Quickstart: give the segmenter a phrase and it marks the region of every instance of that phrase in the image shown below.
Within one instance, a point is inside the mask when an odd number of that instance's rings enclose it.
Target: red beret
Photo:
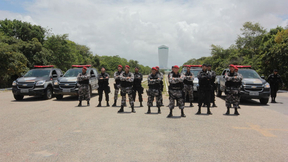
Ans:
[[[178,68],[179,70],[179,66],[177,65],[175,65],[174,68]]]
[[[87,70],[87,67],[85,66],[83,66],[83,69]]]
[[[126,64],[125,69],[126,67],[130,69],[130,67],[131,66],[127,65]]]
[[[234,67],[234,68],[236,67],[232,64],[230,64],[229,67]]]
[[[119,65],[117,66],[123,68],[122,65]]]
[[[159,69],[159,66],[154,67],[157,69]]]
[[[156,67],[152,67],[152,70],[157,70]]]

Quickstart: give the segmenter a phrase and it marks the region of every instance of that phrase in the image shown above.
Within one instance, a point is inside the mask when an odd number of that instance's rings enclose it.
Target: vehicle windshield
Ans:
[[[197,77],[197,76],[200,70],[201,71],[203,69],[190,69],[190,72],[194,74],[195,77]],[[182,73],[186,73],[187,69],[183,69],[182,72]]]
[[[43,70],[37,69],[39,70],[34,69],[29,71],[23,76],[26,77],[49,77],[50,73],[50,70]]]
[[[70,69],[65,73],[63,77],[77,77],[79,73],[82,73],[82,68],[73,68],[75,69]]]
[[[245,70],[243,69],[242,71],[240,68],[238,72],[241,74],[242,74],[243,78],[248,78],[257,79],[261,79],[261,78],[256,71],[252,70]]]

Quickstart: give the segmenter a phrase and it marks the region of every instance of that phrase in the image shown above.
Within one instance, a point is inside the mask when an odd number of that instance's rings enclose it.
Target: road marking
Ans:
[[[261,128],[259,125],[247,124],[251,127],[232,127],[235,129],[244,129],[248,130],[248,129],[257,131],[258,132],[262,134],[263,136],[268,137],[278,137],[270,132],[271,131],[288,131],[287,129],[269,129]]]

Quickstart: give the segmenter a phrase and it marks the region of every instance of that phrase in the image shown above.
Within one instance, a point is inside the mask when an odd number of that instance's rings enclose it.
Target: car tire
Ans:
[[[22,100],[23,100],[24,96],[22,95],[14,95],[15,100],[19,101]]]
[[[63,99],[63,95],[56,95],[56,99],[59,100]]]
[[[269,99],[263,98],[261,98],[260,101],[260,103],[266,105],[268,103]]]
[[[48,86],[45,91],[44,98],[45,99],[51,99],[53,96],[53,91],[51,87],[49,86]]]
[[[216,95],[217,97],[221,97],[222,95],[222,91],[220,89],[220,85],[218,85],[216,89],[217,94]]]

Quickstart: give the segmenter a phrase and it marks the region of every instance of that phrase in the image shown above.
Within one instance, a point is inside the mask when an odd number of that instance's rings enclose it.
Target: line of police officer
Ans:
[[[122,65],[118,65],[118,70],[114,74],[115,83],[114,86],[115,90],[114,95],[114,104],[111,106],[116,106],[119,92],[120,89],[122,98],[119,113],[124,112],[124,108],[126,105],[126,94],[128,95],[131,108],[133,113],[135,113],[134,104],[136,97],[136,92],[138,92],[140,107],[143,107],[143,100],[142,95],[144,90],[141,84],[143,77],[138,67],[135,68],[135,72],[134,74],[130,72],[130,67],[126,64],[124,72],[122,69]],[[169,104],[170,114],[166,117],[173,117],[173,112],[175,101],[181,110],[181,117],[186,117],[184,110],[184,106],[187,95],[189,99],[190,107],[193,107],[192,100],[193,102],[193,86],[194,74],[190,72],[190,66],[187,66],[187,72],[180,74],[179,71],[179,67],[176,65],[172,67],[172,72],[168,74],[169,88],[168,87],[169,97]],[[202,70],[198,73],[197,77],[199,81],[198,98],[198,112],[195,114],[201,114],[202,103],[207,106],[207,114],[212,115],[210,108],[210,103],[213,103],[212,107],[217,107],[215,103],[215,83],[216,73],[211,70],[211,65],[202,64]],[[228,66],[230,71],[225,74],[226,98],[225,98],[227,110],[226,115],[230,115],[230,107],[235,109],[234,115],[239,115],[238,111],[240,99],[240,88],[243,77],[238,71],[237,67],[232,64]],[[162,95],[163,89],[163,74],[159,71],[159,67],[152,67],[151,73],[148,77],[148,91],[147,89],[148,100],[147,104],[148,108],[147,114],[151,114],[151,108],[153,105],[154,98],[156,98],[156,105],[158,109],[158,113],[161,113],[161,106],[163,106],[163,99]],[[87,99],[87,105],[89,106],[90,95],[89,84],[89,76],[86,72],[87,68],[83,66],[82,73],[77,76],[77,80],[79,85],[79,106],[82,106],[82,100]],[[103,92],[105,92],[105,96],[108,107],[109,105],[109,95],[110,91],[109,82],[109,74],[105,72],[105,68],[102,66],[99,78],[99,104],[96,106],[100,107],[103,96]],[[269,83],[270,81],[272,92],[271,94],[272,102],[275,102],[276,95],[278,88],[278,83],[282,81],[279,74],[277,74],[277,70],[274,70],[274,74],[271,74],[268,78]]]

